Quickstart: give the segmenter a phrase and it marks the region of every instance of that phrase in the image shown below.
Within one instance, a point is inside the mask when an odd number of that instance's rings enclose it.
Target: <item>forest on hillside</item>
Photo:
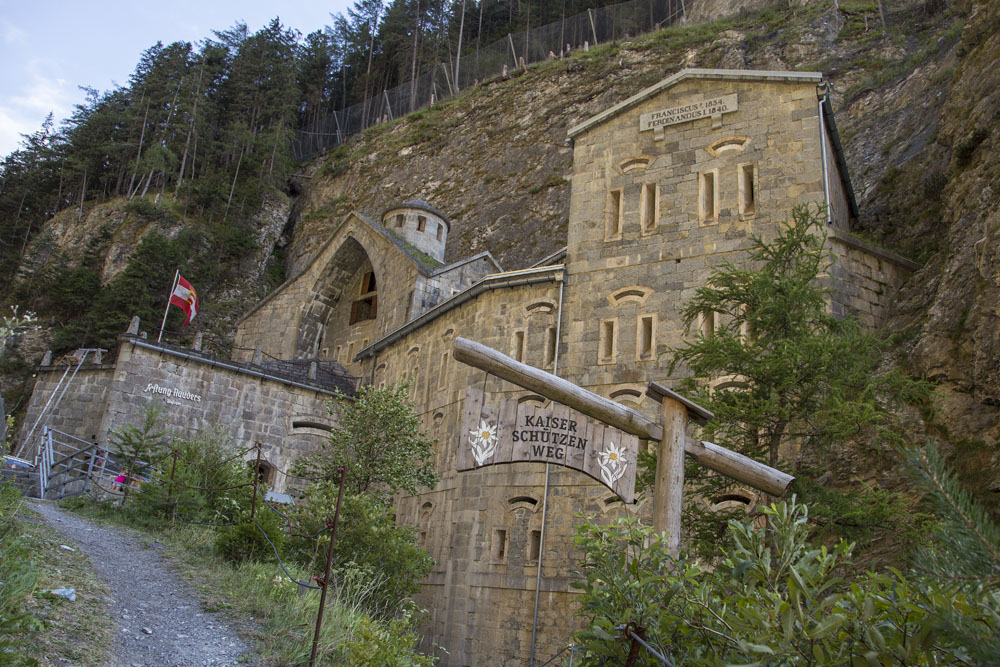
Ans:
[[[473,60],[482,46],[588,10],[614,4],[608,0],[359,0],[343,15],[331,15],[331,23],[304,36],[275,20],[253,33],[243,22],[215,31],[199,43],[160,41],[143,52],[127,84],[107,91],[84,88],[87,97],[66,120],[49,119],[0,162],[0,277],[13,288],[2,297],[52,318],[55,350],[91,345],[110,346],[132,313],[153,320],[165,297],[152,283],[179,268],[202,289],[232,284],[240,260],[257,249],[254,219],[269,201],[283,198],[293,188],[290,179],[296,169],[294,146],[300,134],[340,110],[356,106],[441,65],[457,68],[460,52]],[[153,233],[144,234],[126,270],[110,280],[103,262],[113,229],[97,229],[74,258],[43,232],[46,222],[61,212],[82,222],[94,206],[124,201],[120,216],[154,225]],[[273,285],[280,281],[282,270],[278,256],[269,268]],[[641,7],[649,13],[660,0],[650,1]]]

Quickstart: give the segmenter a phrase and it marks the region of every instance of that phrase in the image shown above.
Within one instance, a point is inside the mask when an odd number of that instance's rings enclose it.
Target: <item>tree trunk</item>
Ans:
[[[223,221],[227,220],[228,213],[233,195],[234,193],[241,164],[243,155],[243,150],[241,147],[241,151],[236,168],[232,185],[228,200],[227,201],[227,205],[224,216]]]
[[[418,42],[420,30],[420,0],[416,1],[416,10],[414,34],[412,59],[411,60],[410,103],[410,109],[411,113],[415,109],[416,95],[416,80],[417,62]]]
[[[131,199],[134,193],[133,188],[134,183],[138,170],[144,138],[146,123],[148,116],[149,104],[147,103],[137,152],[136,161],[130,181],[129,186],[129,191],[130,193],[127,199]]]

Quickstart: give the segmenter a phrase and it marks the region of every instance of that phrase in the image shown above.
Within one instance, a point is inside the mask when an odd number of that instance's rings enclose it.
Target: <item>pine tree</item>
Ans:
[[[808,461],[834,444],[859,438],[867,442],[868,450],[879,455],[902,441],[905,430],[900,427],[897,408],[925,397],[930,388],[895,369],[883,370],[891,342],[862,327],[855,317],[838,319],[829,312],[830,288],[824,281],[834,260],[827,248],[822,220],[818,210],[798,207],[773,240],[755,237],[745,265],[725,264],[715,270],[707,282],[682,309],[688,330],[702,323],[693,340],[671,350],[671,373],[681,367],[694,377],[683,384],[716,417],[705,429],[705,438],[746,455],[809,478]],[[693,469],[691,479],[703,482],[700,492],[710,499],[719,495],[725,481]],[[812,496],[809,500],[824,521],[841,522],[843,513],[859,509],[858,504],[834,511]],[[870,511],[892,511],[882,504],[887,499],[868,495],[864,500]]]

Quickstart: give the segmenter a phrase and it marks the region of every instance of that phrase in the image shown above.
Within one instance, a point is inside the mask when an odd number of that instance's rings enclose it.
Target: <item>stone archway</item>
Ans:
[[[362,268],[370,266],[374,284],[381,281],[378,269],[372,259],[358,240],[352,236],[347,236],[332,257],[311,290],[311,298],[300,319],[294,353],[294,358],[315,358],[321,356],[327,326],[334,312],[346,302],[355,298],[357,275]]]

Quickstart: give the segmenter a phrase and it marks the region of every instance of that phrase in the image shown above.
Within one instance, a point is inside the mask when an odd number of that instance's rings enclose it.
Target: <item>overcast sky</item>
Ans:
[[[196,42],[210,36],[213,29],[224,29],[239,21],[246,22],[251,31],[256,31],[277,15],[284,25],[306,34],[331,23],[330,13],[344,13],[351,0],[300,0],[286,3],[258,0],[176,0],[154,4],[109,0],[86,2],[75,0],[0,0],[0,156],[5,156],[17,148],[21,135],[37,131],[48,113],[53,111],[57,124],[71,114],[74,105],[83,102],[85,96],[78,86],[87,86],[103,91],[127,82],[142,52],[157,42],[189,41]]]

